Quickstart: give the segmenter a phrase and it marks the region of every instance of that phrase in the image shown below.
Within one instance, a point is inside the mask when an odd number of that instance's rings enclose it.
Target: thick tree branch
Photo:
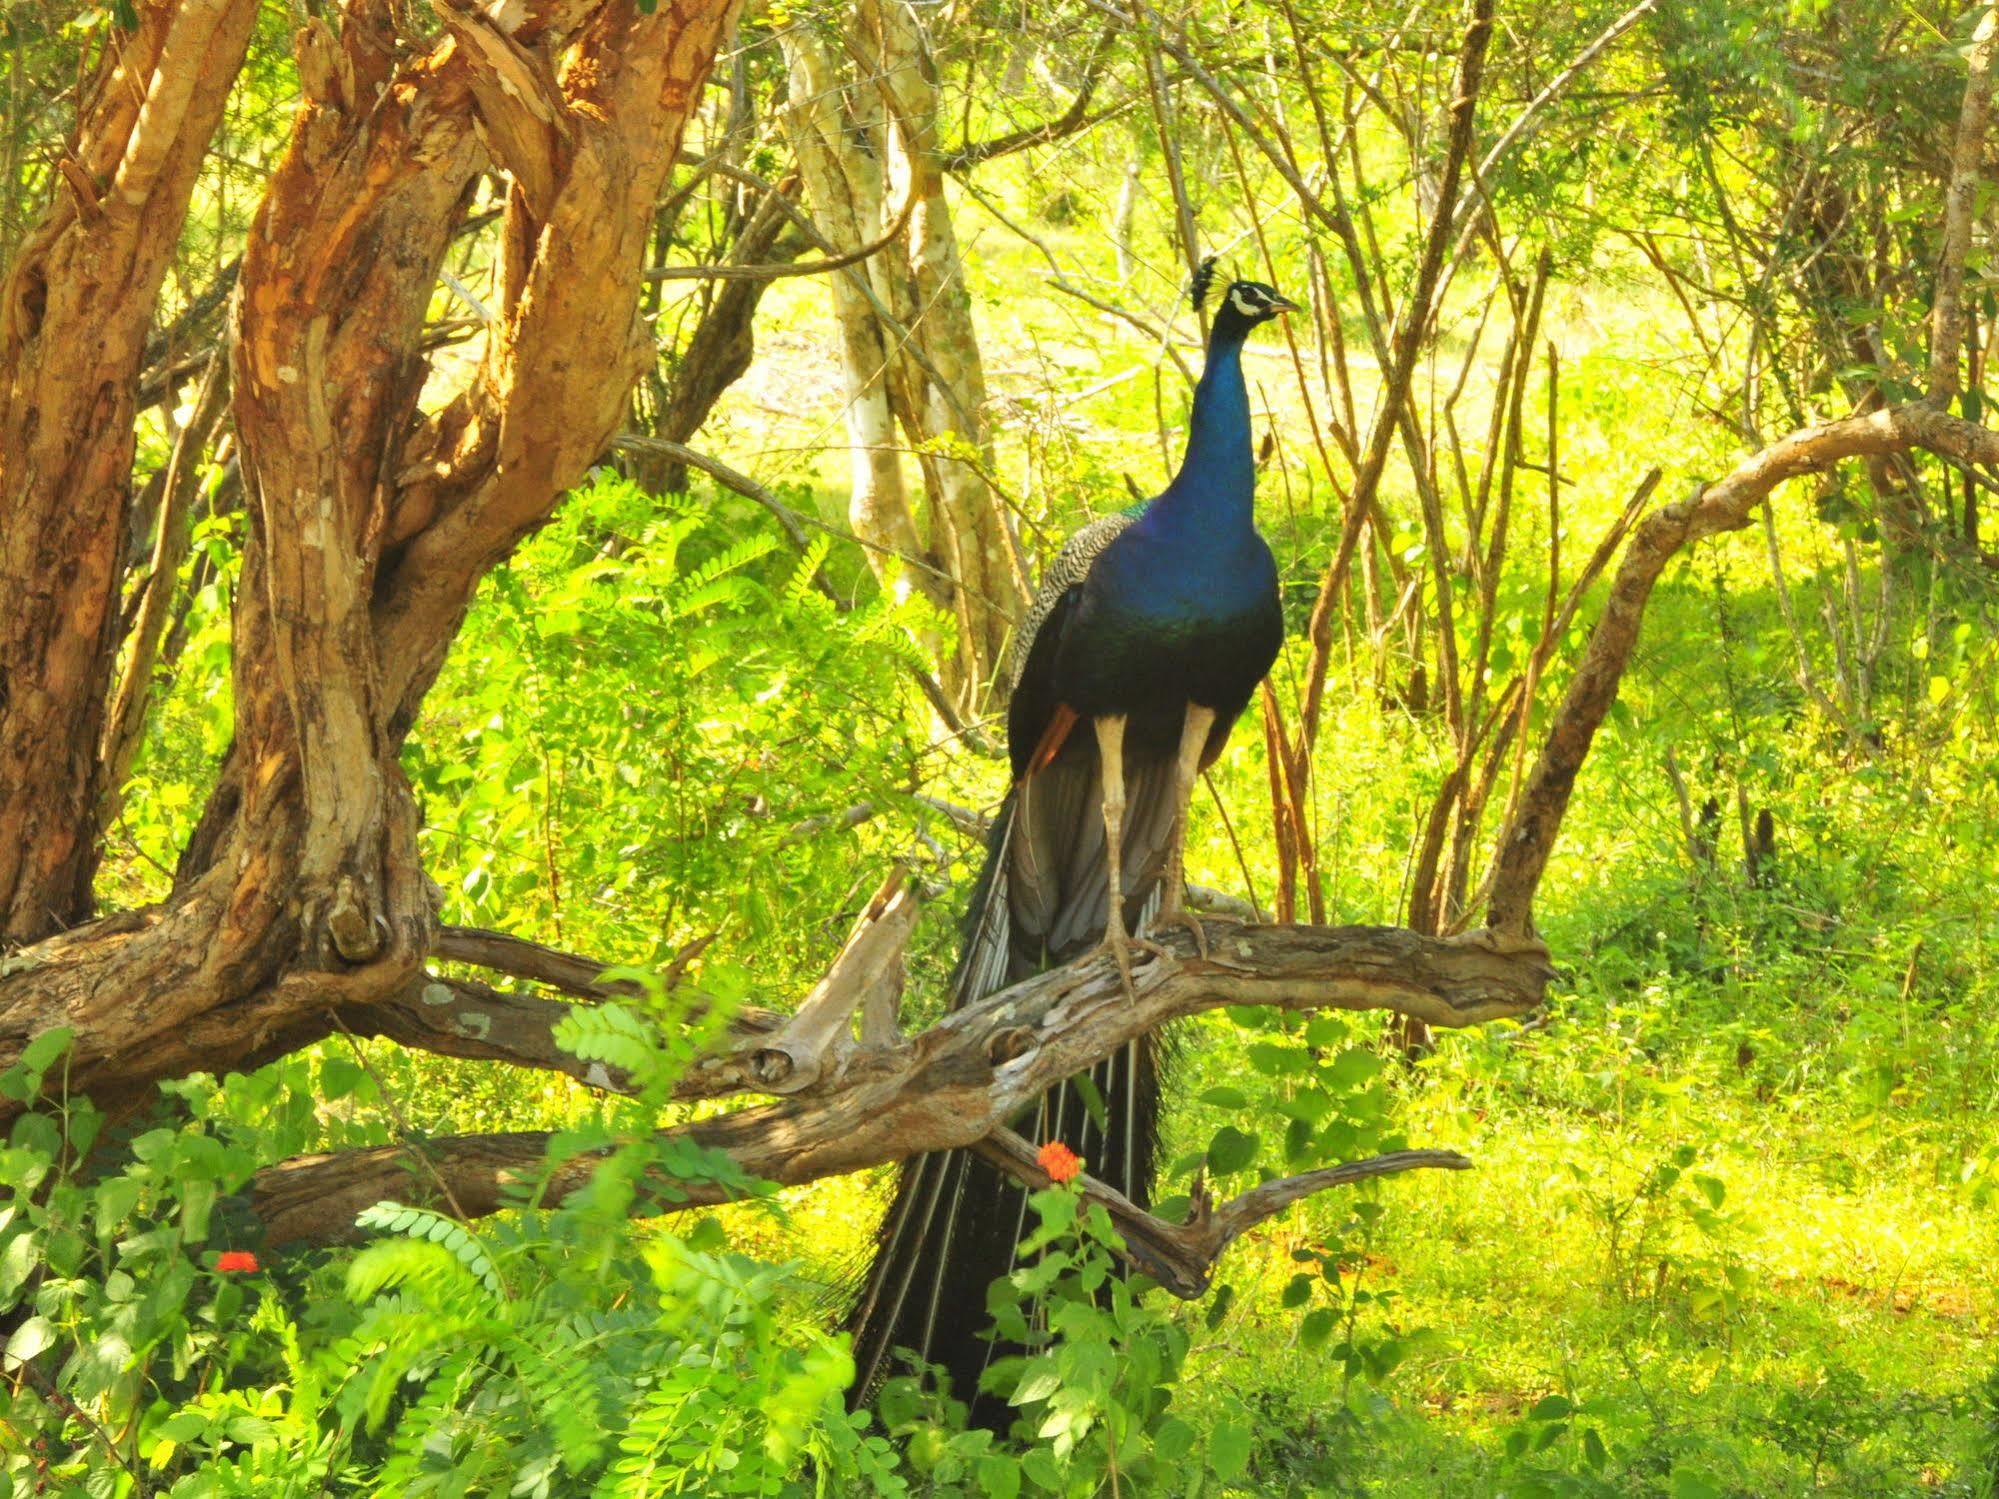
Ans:
[[[256,0],[142,0],[134,29],[109,31],[95,77],[81,88],[75,127],[58,161],[61,182],[0,281],[0,685],[0,944],[32,941],[89,916],[103,776],[98,751],[112,688],[129,511],[136,391],[157,296],[209,144],[244,56],[257,12]]]
[[[502,231],[501,312],[473,386],[426,424],[404,453],[409,482],[396,499],[386,529],[385,576],[374,605],[389,731],[398,735],[413,718],[480,579],[495,561],[549,515],[560,496],[605,450],[639,372],[656,354],[636,297],[654,208],[735,8],[734,0],[664,0],[651,16],[611,3],[592,10],[568,50],[538,38],[543,53],[563,60],[551,84],[537,86],[536,107],[556,117],[519,126],[514,135],[551,164],[544,202],[525,190],[512,193]],[[480,116],[529,109],[507,86],[507,65],[484,53],[466,58],[479,84]]]
[[[652,344],[637,315],[640,258],[662,182],[734,13],[734,0],[664,0],[650,16],[619,0],[526,0],[444,38],[399,36],[400,12],[376,0],[355,0],[335,29],[314,18],[297,35],[302,100],[286,156],[273,177],[244,255],[232,383],[253,527],[234,608],[236,738],[166,904],[47,937],[0,960],[0,1067],[31,1037],[58,1025],[73,1030],[69,1084],[111,1106],[150,1097],[159,1078],[237,1066],[325,1030],[329,1011],[391,1002],[417,980],[436,933],[433,895],[418,864],[416,811],[396,753],[485,569],[547,514],[602,450]],[[115,581],[131,437],[125,365],[143,348],[145,319],[108,300],[99,272],[151,298],[155,264],[121,260],[125,216],[142,218],[144,255],[164,258],[207,132],[257,7],[247,0],[148,5],[88,137],[51,221],[25,248],[0,301],[0,373],[27,369],[44,350],[72,357],[99,396],[0,401],[0,427],[23,418],[53,445],[46,461],[0,436],[0,594],[17,557],[37,577],[66,576],[97,598]],[[60,642],[26,613],[0,621],[0,939],[38,936],[79,913],[50,892],[88,863],[47,776],[91,757],[99,735],[69,728],[39,686],[52,673],[105,699],[103,611],[41,587],[63,619]],[[522,188],[510,197],[499,316],[473,390],[431,418],[419,413],[424,325],[445,241],[465,215],[465,191],[499,138],[483,111],[534,110],[505,86],[515,64],[556,76],[564,109],[545,220]],[[183,110],[183,76],[141,101],[136,93],[176,17],[214,23],[208,48],[174,46],[202,82]],[[21,502],[11,490],[14,460],[85,485]],[[162,170],[151,147],[131,148],[132,118],[186,124]],[[101,192],[114,176],[131,188],[152,180],[157,213]],[[62,565],[11,543],[62,537]],[[25,891],[27,929],[7,925],[10,902]],[[6,850],[29,849],[47,868],[21,871]],[[39,767],[32,778],[7,772],[16,751]],[[48,502],[63,525],[34,518]]]
[[[1742,461],[1729,476],[1651,514],[1633,530],[1604,606],[1564,700],[1554,718],[1515,815],[1502,834],[1487,921],[1494,930],[1523,934],[1532,930],[1531,904],[1592,741],[1612,705],[1639,635],[1649,594],[1670,559],[1683,547],[1706,536],[1748,525],[1756,507],[1782,482],[1850,459],[1905,453],[1918,447],[1971,465],[1999,462],[1999,434],[1918,402],[1799,430]]]
[[[1179,961],[1140,968],[1136,997],[1127,997],[1112,959],[1093,957],[1027,980],[894,1045],[857,1045],[777,1102],[694,1122],[667,1134],[724,1151],[750,1175],[791,1185],[980,1141],[1050,1087],[1169,1020],[1232,1005],[1269,1005],[1297,1011],[1386,1009],[1449,1028],[1525,1013],[1539,1004],[1552,974],[1542,945],[1483,933],[1443,940],[1395,928],[1249,926],[1214,932],[1209,959],[1196,958],[1183,934],[1173,934]],[[409,1175],[404,1147],[285,1162],[258,1177],[254,1204],[273,1241],[337,1239],[351,1234],[354,1214],[379,1198],[422,1195],[425,1181]],[[547,1134],[434,1139],[421,1147],[468,1213],[492,1212],[508,1188],[538,1178]],[[581,1156],[558,1168],[547,1190],[556,1200],[586,1183],[596,1162]],[[678,1184],[687,1201],[652,1201],[647,1211],[720,1201],[720,1189],[698,1182]],[[746,1069],[736,1080],[743,1089],[763,1088],[739,1049],[717,1070]],[[1216,1230],[1216,1250],[1255,1217],[1247,1207]]]
[[[513,935],[479,928],[441,926],[432,954],[439,959],[482,968],[539,983],[582,998],[628,996],[642,992],[637,985],[622,981],[605,981],[601,975],[616,965],[562,951]],[[713,940],[712,934],[688,943],[674,953],[661,974],[670,990],[686,968]]]

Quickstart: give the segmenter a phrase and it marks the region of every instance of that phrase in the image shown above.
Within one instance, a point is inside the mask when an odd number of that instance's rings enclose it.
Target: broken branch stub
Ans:
[[[1442,939],[1397,928],[1244,926],[1214,936],[1208,958],[1197,957],[1184,934],[1168,934],[1175,960],[1144,965],[1129,997],[1110,957],[1091,957],[1024,981],[885,1049],[868,1049],[825,1022],[831,999],[807,1031],[835,1039],[814,1055],[819,1066],[778,1100],[682,1125],[661,1135],[723,1151],[746,1174],[786,1186],[844,1174],[934,1151],[975,1146],[1050,1088],[1169,1020],[1234,1005],[1270,1005],[1296,1011],[1385,1009],[1451,1028],[1522,1014],[1538,1006],[1553,975],[1541,943],[1486,933]],[[428,1168],[412,1176],[404,1146],[295,1160],[260,1173],[252,1203],[273,1242],[351,1237],[355,1213],[381,1198],[429,1194],[433,1174],[471,1214],[494,1211],[510,1186],[532,1184],[542,1177],[547,1133],[446,1138],[422,1143]],[[912,915],[899,891],[861,924],[847,949],[855,979],[828,986],[846,1002],[868,987],[859,979],[903,940],[895,926]],[[1160,1260],[1190,1265],[1283,1205],[1267,1195],[1226,1213]],[[754,1058],[775,1049],[772,1036],[737,1036],[707,1073],[712,1093],[770,1091],[754,1074]],[[662,1213],[726,1200],[726,1191],[709,1183],[674,1182],[674,1200],[652,1195],[637,1210]],[[549,1175],[543,1201],[558,1201],[590,1180],[597,1157],[568,1158]]]

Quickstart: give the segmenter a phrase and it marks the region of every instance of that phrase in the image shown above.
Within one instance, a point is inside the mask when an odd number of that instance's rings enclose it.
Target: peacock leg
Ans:
[[[1208,954],[1207,936],[1200,920],[1184,908],[1184,848],[1192,796],[1200,771],[1202,758],[1215,717],[1214,710],[1189,702],[1176,762],[1174,785],[1174,818],[1169,842],[1160,908],[1153,924],[1156,930],[1173,924],[1186,927],[1193,936],[1197,950],[1204,959]]]
[[[1107,716],[1094,719],[1100,758],[1109,897],[1105,936],[1099,951],[1107,950],[1115,957],[1128,998],[1135,996],[1130,957],[1131,948],[1138,947],[1162,957],[1171,957],[1169,952],[1153,943],[1133,939],[1127,934],[1124,922],[1124,889],[1122,879],[1122,825],[1125,802],[1122,749],[1125,717]]]

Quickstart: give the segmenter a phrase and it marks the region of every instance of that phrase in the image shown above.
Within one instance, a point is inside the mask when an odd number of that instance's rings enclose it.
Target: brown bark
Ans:
[[[1532,931],[1531,904],[1588,751],[1615,698],[1639,635],[1650,592],[1672,556],[1694,540],[1750,524],[1756,508],[1780,483],[1848,460],[1907,453],[1920,448],[1967,463],[1989,464],[1999,460],[1999,434],[1919,402],[1803,429],[1746,458],[1728,477],[1650,515],[1634,529],[1611,585],[1610,594],[1565,697],[1554,718],[1519,805],[1503,833],[1487,918],[1492,929],[1522,934]]]
[[[310,23],[297,42],[304,95],[287,155],[274,174],[245,255],[233,360],[236,412],[252,524],[235,619],[236,742],[171,900],[23,948],[0,975],[0,1065],[34,1034],[60,1024],[74,1030],[70,1085],[115,1103],[149,1093],[153,1080],[198,1069],[221,1071],[326,1033],[329,1011],[373,1007],[407,994],[436,938],[433,899],[416,858],[417,815],[395,755],[483,572],[547,514],[609,440],[650,343],[637,317],[641,257],[653,206],[734,8],[730,0],[681,0],[642,17],[625,1],[555,0],[514,13],[509,31],[473,11],[450,11],[448,35],[421,51],[397,36],[387,6],[354,0],[339,31]],[[422,329],[440,256],[490,144],[512,176],[500,317],[473,385],[432,418],[416,419]]]
[[[23,242],[0,290],[0,687],[0,946],[31,941],[88,917],[98,838],[99,742],[109,693],[130,501],[136,389],[155,304],[203,156],[244,55],[257,7],[254,0],[154,0],[139,6],[138,29],[114,34],[88,92],[51,206]]]
[[[955,580],[952,602],[958,625],[956,669],[944,674],[966,703],[995,673],[1028,590],[1016,557],[1010,519],[985,475],[992,464],[982,360],[945,189],[945,175],[938,135],[940,100],[933,60],[913,9],[903,0],[863,0],[859,13],[894,112],[888,126],[890,197],[912,203],[905,276],[898,278],[896,311],[919,358],[904,358],[926,488],[932,504],[931,544]]]
[[[706,1092],[783,1091],[780,1101],[691,1123],[666,1133],[724,1151],[753,1176],[792,1185],[982,1140],[1047,1089],[1169,1020],[1231,1005],[1262,1004],[1298,1011],[1384,1009],[1452,1028],[1526,1012],[1539,1003],[1552,973],[1542,946],[1478,933],[1455,939],[1428,938],[1394,927],[1240,927],[1219,934],[1203,960],[1183,935],[1172,939],[1179,961],[1140,969],[1135,997],[1127,994],[1115,962],[1099,955],[1039,976],[948,1016],[917,1037],[858,1042],[837,1023],[868,1002],[880,974],[907,936],[892,896],[872,924],[864,920],[838,966],[779,1037],[741,1035],[700,1070],[715,1082]],[[442,1182],[468,1214],[494,1211],[507,1187],[536,1181],[549,1136],[527,1131],[506,1136],[454,1137],[425,1143],[428,1166],[416,1173],[404,1147],[304,1158],[260,1174],[252,1203],[273,1241],[349,1236],[356,1211],[382,1198],[424,1199]],[[596,1160],[580,1156],[557,1170],[545,1200],[558,1200],[588,1181]],[[661,1212],[725,1199],[724,1191],[698,1182],[680,1182],[686,1200],[648,1200],[642,1209]]]

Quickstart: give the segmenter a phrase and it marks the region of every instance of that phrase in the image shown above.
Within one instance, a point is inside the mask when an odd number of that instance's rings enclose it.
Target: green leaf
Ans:
[[[1210,1437],[1208,1453],[1209,1464],[1218,1477],[1226,1481],[1234,1479],[1246,1470],[1250,1456],[1252,1439],[1250,1428],[1242,1422],[1224,1421],[1217,1424]]]
[[[1217,1174],[1227,1174],[1244,1169],[1255,1160],[1259,1147],[1258,1137],[1226,1125],[1214,1133],[1208,1148],[1207,1158],[1210,1169]]]
[[[6,1345],[5,1358],[9,1365],[25,1362],[39,1355],[54,1345],[57,1339],[56,1328],[47,1316],[36,1315],[27,1319],[16,1328]]]
[[[1167,1416],[1153,1434],[1153,1454],[1164,1463],[1177,1466],[1192,1450],[1198,1435],[1192,1426],[1176,1417]]]
[[[1607,1462],[1608,1454],[1605,1445],[1597,1430],[1593,1427],[1584,1427],[1582,1434],[1582,1445],[1585,1464],[1593,1472],[1600,1474]]]
[[[69,1048],[73,1033],[70,1027],[54,1027],[37,1034],[23,1049],[18,1060],[33,1073],[42,1074]]]
[[[351,1059],[339,1056],[327,1056],[321,1062],[320,1089],[323,1100],[329,1101],[345,1098],[361,1086],[367,1075],[364,1069]]]
[[[138,1179],[128,1176],[116,1176],[100,1182],[96,1189],[95,1222],[100,1233],[115,1232],[135,1211],[143,1191],[143,1185]]]
[[[217,1199],[217,1184],[213,1179],[204,1179],[185,1181],[181,1187],[181,1226],[188,1240],[198,1243],[208,1238],[210,1215]]]
[[[32,1231],[24,1229],[11,1237],[0,1254],[0,1309],[12,1306],[16,1296],[39,1261],[39,1246],[37,1237]]]
[[[1061,1376],[1056,1370],[1045,1368],[1037,1369],[1032,1364],[1012,1396],[1009,1403],[1018,1406],[1044,1401],[1061,1386]]]
[[[1216,1291],[1209,1304],[1205,1318],[1205,1327],[1211,1331],[1217,1329],[1226,1318],[1235,1298],[1235,1287],[1231,1284],[1224,1284]]]
[[[1060,1493],[1064,1487],[1062,1469],[1054,1455],[1045,1448],[1037,1448],[1028,1452],[1021,1458],[1019,1466],[1023,1474],[1040,1488],[1049,1492]]]
[[[1088,1073],[1079,1073],[1070,1080],[1080,1096],[1090,1117],[1102,1133],[1108,1133],[1109,1129],[1107,1109],[1102,1094]]]
[[[1022,1480],[1021,1466],[1012,1458],[996,1454],[985,1454],[977,1460],[978,1490],[989,1499],[1015,1499],[1020,1492]]]
[[[1336,1314],[1332,1308],[1321,1307],[1311,1311],[1301,1320],[1299,1332],[1300,1347],[1308,1351],[1316,1350],[1324,1345],[1336,1328]]]

